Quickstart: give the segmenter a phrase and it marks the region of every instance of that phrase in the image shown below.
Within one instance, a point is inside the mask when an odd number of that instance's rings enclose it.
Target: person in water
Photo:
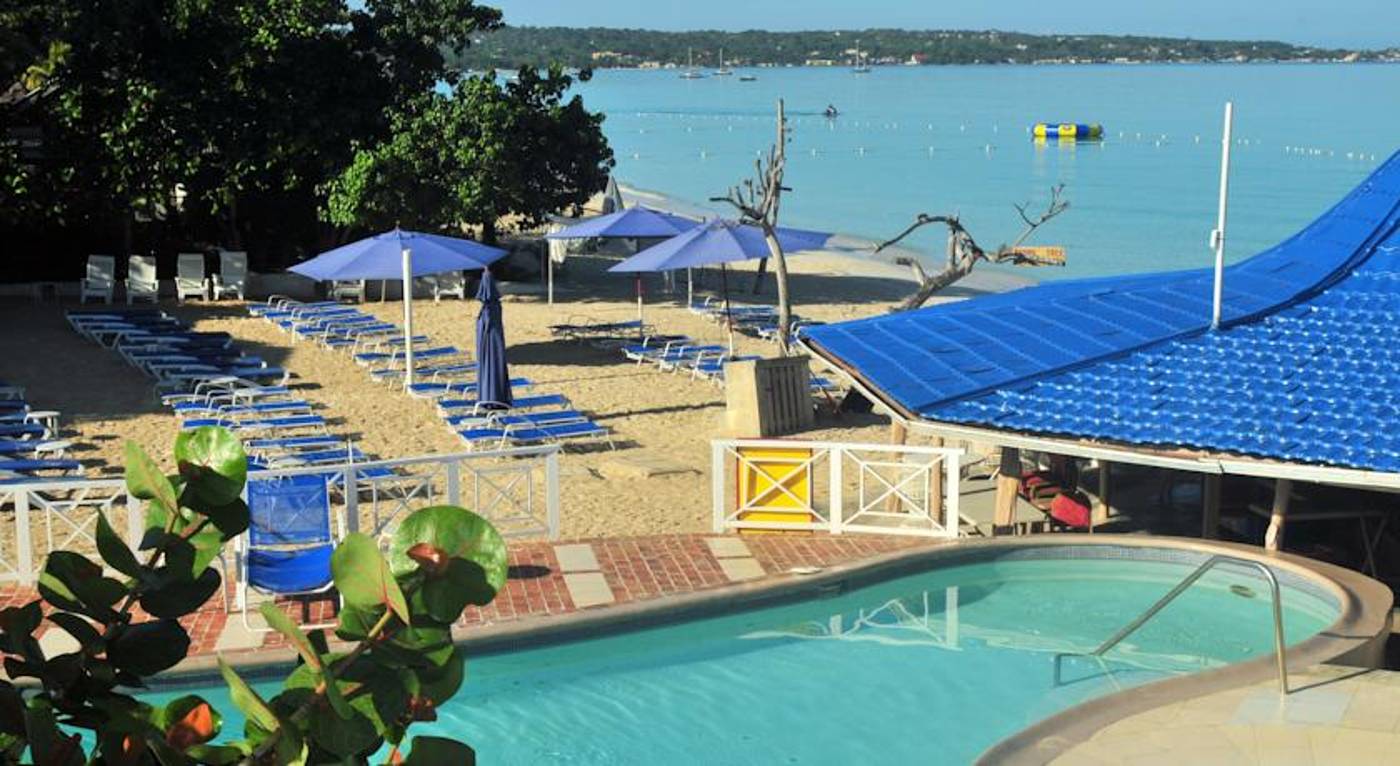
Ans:
[[[824,113],[827,118],[833,118],[839,115],[838,110],[830,103],[826,108]]]

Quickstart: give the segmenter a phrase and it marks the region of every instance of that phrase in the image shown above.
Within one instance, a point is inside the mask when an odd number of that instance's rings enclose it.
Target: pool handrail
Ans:
[[[1116,632],[1092,651],[1087,653],[1074,652],[1058,653],[1054,659],[1055,684],[1060,685],[1061,661],[1066,656],[1079,656],[1092,657],[1102,662],[1103,655],[1151,619],[1215,566],[1222,563],[1230,563],[1257,569],[1269,583],[1272,601],[1276,660],[1281,694],[1286,696],[1289,692],[1286,662],[1280,586],[1276,575],[1268,566],[1259,561],[1223,554],[1214,554],[1201,563],[1195,570],[1135,619]]]

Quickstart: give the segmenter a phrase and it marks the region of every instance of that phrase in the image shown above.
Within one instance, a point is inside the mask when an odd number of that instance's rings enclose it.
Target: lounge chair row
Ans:
[[[181,393],[210,378],[240,378],[277,385],[285,384],[289,376],[287,369],[269,364],[260,357],[243,353],[226,332],[195,332],[182,321],[159,310],[143,310],[120,312],[76,310],[68,312],[67,319],[71,327],[83,337],[120,353],[127,362],[155,380],[156,389],[163,393]]]
[[[206,276],[206,256],[201,253],[183,253],[178,255],[174,286],[177,300],[182,301],[188,298],[217,299],[234,296],[241,300],[245,298],[248,270],[246,253],[239,251],[219,251],[219,272]],[[108,304],[112,303],[117,282],[116,273],[116,257],[111,255],[89,255],[85,275],[80,284],[80,302],[96,299]],[[127,260],[127,277],[123,281],[126,302],[129,306],[139,300],[158,301],[160,289],[155,257],[132,255]]]
[[[467,280],[465,272],[450,272],[442,274],[415,278],[415,293],[426,291],[431,293],[435,301],[440,301],[445,297],[454,297],[460,300],[466,300]],[[327,296],[334,301],[352,301],[363,303],[366,299],[368,280],[332,280]]]
[[[611,431],[571,405],[563,395],[534,393],[530,379],[519,377],[510,379],[515,401],[509,405],[479,399],[475,364],[470,355],[452,346],[433,345],[428,338],[414,338],[414,368],[416,382],[405,387],[408,394],[415,398],[435,400],[446,424],[472,449],[495,449],[544,443],[570,444],[585,440],[602,440],[612,446]],[[329,302],[303,303],[279,296],[265,303],[249,305],[249,312],[275,322],[283,329],[302,339],[315,339],[328,347],[347,350],[358,364],[366,368],[374,380],[399,384],[407,368],[403,334],[396,324],[381,322],[357,309]]]
[[[722,299],[710,296],[690,304],[690,311],[722,324],[729,320],[735,330],[751,336],[775,342],[779,339],[778,311],[775,307],[761,305],[731,304],[727,307]],[[794,314],[790,319],[789,325],[794,335],[801,333],[805,327],[823,324],[819,321],[805,319]]]
[[[584,342],[600,348],[614,348],[626,344],[635,343],[654,332],[654,328],[640,320],[620,321],[601,320],[583,315],[574,315],[567,318],[564,323],[550,325],[548,329],[553,337]]]
[[[60,412],[33,409],[26,399],[23,387],[0,383],[0,484],[14,484],[81,475],[82,467],[78,462],[67,457],[67,450],[72,446],[70,442],[59,439],[58,423]]]

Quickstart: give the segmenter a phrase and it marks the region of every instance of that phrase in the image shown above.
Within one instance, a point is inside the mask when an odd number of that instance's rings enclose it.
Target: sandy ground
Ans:
[[[560,393],[614,431],[617,449],[570,450],[563,459],[562,513],[564,537],[618,536],[708,530],[710,440],[719,435],[725,393],[713,384],[628,363],[620,354],[550,337],[548,325],[573,319],[624,320],[636,316],[633,279],[604,273],[612,259],[575,256],[557,275],[555,306],[547,305],[540,284],[507,284],[504,315],[512,374],[533,380],[532,393]],[[176,419],[160,406],[149,383],[114,353],[81,340],[62,320],[63,306],[12,302],[0,305],[0,357],[0,381],[27,386],[32,406],[63,411],[63,423],[90,475],[119,474],[123,441],[134,440],[165,461],[177,429]],[[375,382],[345,354],[294,340],[267,321],[250,318],[237,303],[175,305],[168,302],[162,307],[191,321],[200,330],[228,330],[249,351],[293,370],[300,394],[321,405],[335,432],[355,439],[364,451],[384,458],[461,451],[464,447],[438,417],[432,404]],[[830,321],[882,313],[913,289],[905,270],[869,259],[821,254],[790,257],[795,310],[800,316]],[[682,274],[673,293],[665,292],[660,276],[646,279],[646,320],[662,331],[723,343],[724,330],[685,309],[685,282]],[[472,349],[477,302],[416,300],[415,325],[437,342]],[[888,423],[882,416],[822,415],[806,438],[884,442]],[[638,479],[606,479],[608,463],[633,454],[694,467],[695,473]],[[1025,282],[1016,276],[991,271],[974,275],[950,291],[949,299],[1005,289]],[[750,295],[752,276],[743,265],[729,272],[729,293],[736,301],[771,302],[771,280],[764,296]],[[366,309],[389,320],[402,321],[402,304],[370,302]],[[773,345],[739,335],[738,352],[774,355]],[[697,273],[697,294],[712,294],[720,288],[719,272]]]

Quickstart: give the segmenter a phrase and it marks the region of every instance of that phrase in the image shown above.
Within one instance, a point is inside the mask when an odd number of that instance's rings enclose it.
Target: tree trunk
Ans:
[[[785,258],[778,241],[774,227],[765,224],[763,228],[766,242],[775,264],[775,274],[778,296],[778,329],[780,350],[783,355],[788,355],[790,348],[791,311]]]
[[[976,261],[972,258],[965,258],[959,262],[955,261],[943,271],[924,280],[918,290],[907,298],[900,306],[898,310],[912,310],[920,307],[936,293],[962,279],[972,272]]]
[[[752,294],[757,295],[762,292],[762,288],[763,280],[767,270],[769,258],[761,258],[759,262],[755,275],[751,290]]]
[[[481,231],[482,237],[482,242],[486,244],[492,245],[496,244],[497,238],[497,227],[494,219],[482,223]]]

